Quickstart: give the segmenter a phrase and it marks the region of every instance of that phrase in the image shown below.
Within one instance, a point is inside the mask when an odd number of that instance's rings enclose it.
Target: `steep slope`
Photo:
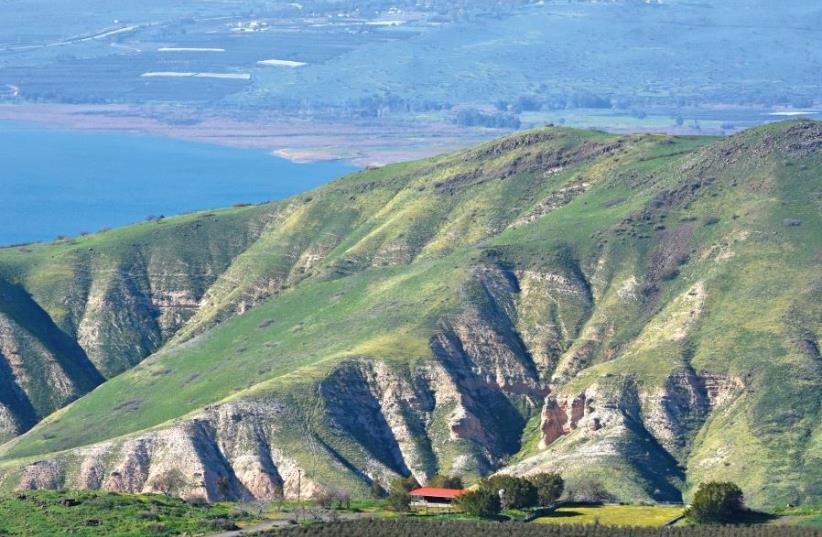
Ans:
[[[101,383],[103,379],[76,342],[59,330],[24,290],[0,280],[0,440],[6,440],[32,426],[39,416],[47,415]]]
[[[222,252],[195,287],[150,284],[152,298],[189,289],[192,306],[162,330],[143,316],[119,317],[135,336],[158,334],[138,355],[153,354],[0,448],[0,488],[82,487],[115,490],[158,490],[205,498],[293,495],[299,470],[306,490],[341,485],[365,492],[371,481],[411,473],[423,481],[438,471],[477,477],[497,470],[525,473],[559,469],[573,487],[597,484],[622,500],[677,500],[706,478],[738,481],[754,506],[822,499],[822,362],[818,349],[820,326],[820,184],[822,125],[808,121],[768,125],[725,139],[631,136],[552,128],[528,132],[456,154],[354,174],[300,197],[264,206],[219,213],[208,250]],[[106,240],[110,248],[123,248],[144,226],[62,245],[1,252],[0,269],[9,282],[26,288],[66,335],[83,334],[54,307],[65,291],[31,285],[38,277]],[[169,220],[146,238],[140,252],[165,251],[152,265],[145,256],[121,258],[120,272],[155,275],[147,281],[178,281],[166,275],[203,253],[183,232],[204,215]],[[96,255],[71,266],[88,274]],[[86,350],[92,364],[107,363]],[[119,331],[101,329],[101,338]]]
[[[230,262],[260,234],[271,217],[270,207],[254,207],[209,213],[203,213],[106,232],[93,237],[51,245],[37,245],[0,250],[0,367],[5,388],[0,393],[0,439],[6,439],[31,427],[38,420],[94,388],[105,379],[123,372],[160,348],[196,311],[203,293],[228,266]]]

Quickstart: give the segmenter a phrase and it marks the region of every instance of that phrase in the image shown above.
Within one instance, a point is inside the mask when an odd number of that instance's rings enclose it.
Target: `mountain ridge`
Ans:
[[[597,483],[620,500],[678,500],[701,480],[717,477],[740,481],[754,506],[815,501],[821,496],[819,414],[818,295],[820,123],[797,121],[765,126],[724,139],[645,135],[623,136],[561,128],[533,130],[450,155],[360,172],[283,202],[189,215],[79,239],[75,243],[0,250],[0,277],[26,289],[64,332],[74,335],[84,315],[59,313],[80,307],[65,298],[77,276],[105,259],[129,274],[136,266],[149,291],[124,293],[125,283],[104,286],[102,312],[126,310],[125,316],[96,315],[93,325],[138,326],[156,338],[145,345],[142,334],[117,333],[131,357],[123,363],[119,352],[97,353],[95,365],[114,363],[121,373],[0,448],[0,488],[79,487],[137,491],[170,488],[179,495],[206,498],[293,495],[297,469],[309,490],[338,485],[360,490],[409,471],[423,481],[438,471],[476,477],[495,471],[560,470],[574,487]],[[194,263],[205,277],[195,284],[179,267]],[[63,270],[66,286],[54,288],[43,275]],[[133,314],[149,302],[151,314]]]

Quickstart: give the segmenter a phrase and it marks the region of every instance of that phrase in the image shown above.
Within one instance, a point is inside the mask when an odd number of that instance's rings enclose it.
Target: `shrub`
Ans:
[[[234,521],[223,517],[212,519],[202,519],[198,521],[199,524],[212,530],[230,531],[234,530],[238,530],[239,528]]]
[[[445,476],[437,474],[428,481],[427,486],[440,488],[463,489],[463,483],[461,477],[457,476]]]
[[[538,502],[538,493],[536,488],[529,480],[509,475],[497,475],[490,478],[487,482],[487,487],[496,493],[500,494],[503,509],[518,509],[536,506]]]
[[[691,506],[688,512],[689,517],[699,522],[710,523],[730,522],[739,516],[744,510],[744,496],[742,491],[736,484],[729,482],[710,482],[706,484],[701,484],[696,492]]]
[[[420,487],[419,483],[413,476],[409,476],[405,478],[399,478],[391,482],[391,489],[393,490],[395,486],[399,487],[408,492],[415,489]]]
[[[407,488],[409,483],[407,479],[397,479],[392,482],[389,495],[386,501],[386,504],[389,509],[399,512],[406,512],[410,509],[411,497],[408,491],[412,488]]]
[[[176,469],[172,469],[156,476],[150,484],[153,489],[167,496],[178,495],[187,484],[185,478],[180,471]]]
[[[156,520],[159,518],[157,514],[149,511],[140,511],[134,514],[136,519],[141,520]]]
[[[615,496],[607,490],[603,483],[597,480],[586,480],[578,483],[576,492],[568,495],[575,500],[585,502],[613,502],[617,500]]]
[[[564,482],[561,476],[555,473],[543,473],[532,476],[529,480],[533,484],[537,491],[538,503],[541,506],[547,506],[552,504],[558,500],[562,494],[564,489]]]
[[[497,493],[486,486],[473,491],[468,492],[458,497],[455,503],[467,514],[484,518],[492,518],[499,514],[501,507],[500,499]]]

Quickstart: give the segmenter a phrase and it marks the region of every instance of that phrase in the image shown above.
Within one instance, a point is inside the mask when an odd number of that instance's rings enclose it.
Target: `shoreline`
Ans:
[[[255,121],[240,120],[226,116],[218,116],[193,109],[162,105],[143,107],[128,105],[92,105],[28,104],[0,104],[0,121],[16,121],[50,127],[134,135],[155,136],[231,147],[261,149],[275,156],[301,164],[335,161],[347,161],[362,168],[429,157],[470,146],[503,135],[508,131],[477,130],[463,129],[447,123],[425,123],[404,121],[384,121],[378,122],[313,120],[276,116],[263,117]]]

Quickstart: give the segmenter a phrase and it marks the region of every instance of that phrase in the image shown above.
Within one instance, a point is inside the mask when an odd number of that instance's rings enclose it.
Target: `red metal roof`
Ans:
[[[437,497],[442,498],[451,498],[459,496],[467,492],[463,489],[434,488],[432,487],[423,487],[411,491],[409,495],[414,496]]]

